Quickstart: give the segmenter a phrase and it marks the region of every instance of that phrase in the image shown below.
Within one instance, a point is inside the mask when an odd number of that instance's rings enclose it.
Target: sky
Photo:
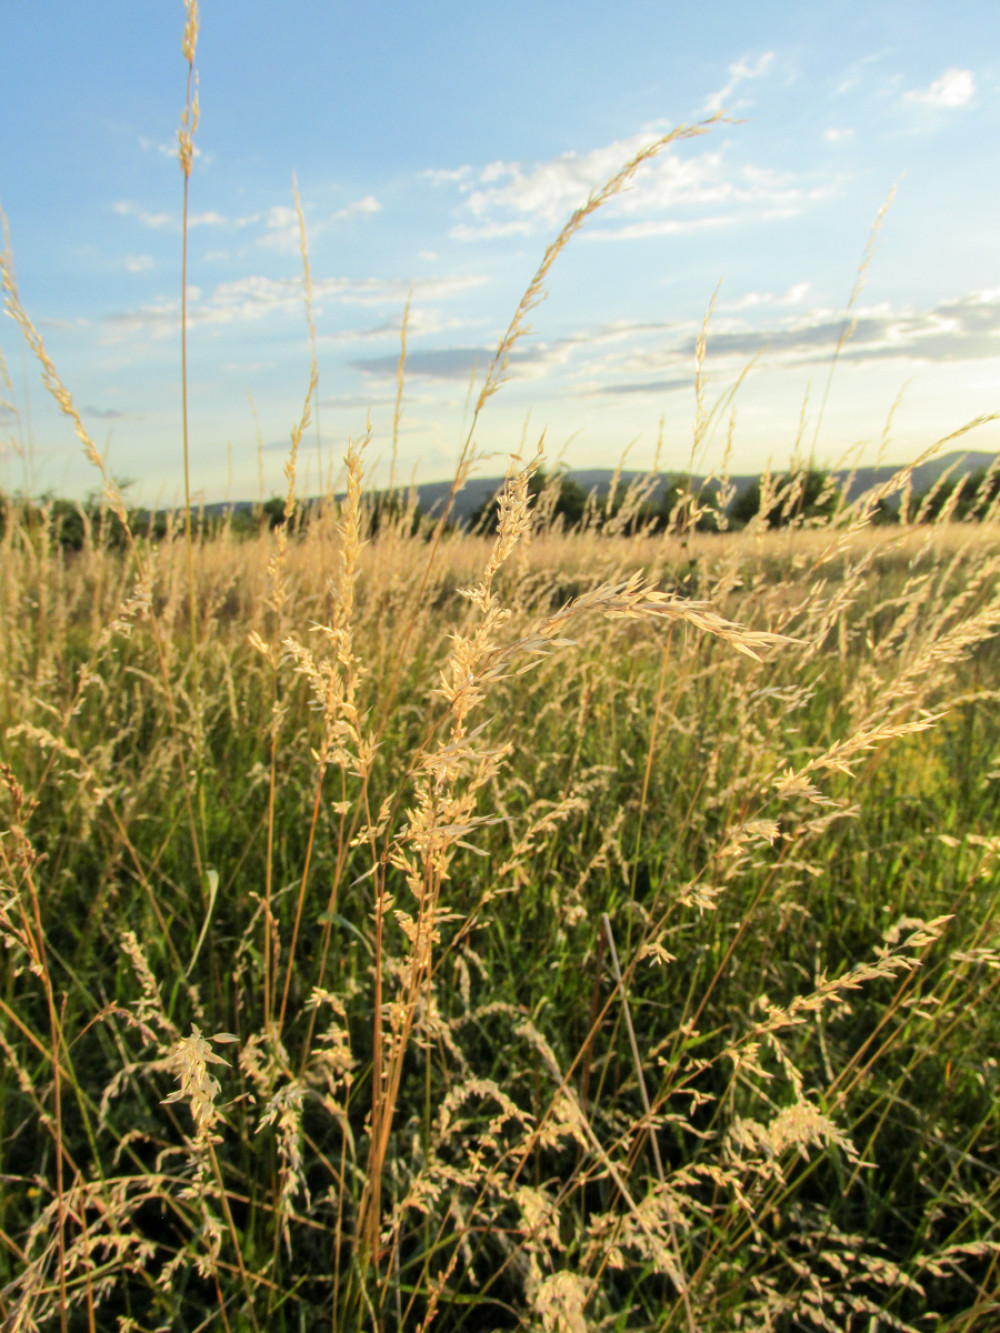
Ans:
[[[629,189],[594,214],[559,255],[500,391],[487,403],[476,432],[482,476],[502,473],[511,452],[533,451],[543,433],[550,465],[649,467],[661,437],[664,470],[689,468],[696,415],[695,342],[711,305],[703,376],[709,408],[750,368],[695,468],[721,468],[729,439],[733,473],[801,460],[902,463],[977,415],[1000,410],[1000,32],[994,0],[920,0],[678,3],[512,0],[501,7],[427,1],[203,0],[196,56],[200,105],[189,201],[188,362],[191,488],[208,501],[276,495],[309,380],[310,347],[293,182],[296,178],[308,236],[318,367],[317,410],[301,442],[297,485],[303,495],[335,482],[348,440],[372,435],[365,454],[372,485],[389,479],[403,307],[411,299],[396,473],[426,482],[451,476],[487,366],[548,246],[573,211],[651,139],[723,113],[700,137],[671,145],[641,168]],[[145,503],[172,503],[183,493],[180,315],[183,182],[176,147],[186,85],[183,0],[40,0],[4,7],[0,89],[0,190],[21,297],[108,467]],[[7,385],[0,384],[0,487],[83,497],[101,484],[11,319],[0,321]],[[962,440],[971,449],[1000,450],[996,422]],[[862,265],[853,332],[830,371]],[[895,186],[896,192],[872,242],[872,227]]]

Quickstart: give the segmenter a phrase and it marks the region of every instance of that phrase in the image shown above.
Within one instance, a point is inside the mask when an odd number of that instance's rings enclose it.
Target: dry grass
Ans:
[[[709,534],[695,530],[699,497],[689,496],[668,533],[622,536],[655,481],[636,482],[613,520],[566,533],[553,520],[554,490],[529,497],[538,458],[512,458],[493,539],[452,530],[449,507],[477,461],[473,422],[445,511],[419,523],[405,504],[379,511],[363,489],[365,440],[346,449],[345,492],[252,539],[198,535],[187,518],[157,543],[130,529],[123,499],[103,470],[107,501],[127,530],[125,550],[111,550],[90,527],[79,554],[65,554],[44,521],[9,506],[0,547],[0,722],[4,743],[0,905],[5,967],[0,979],[0,1322],[1,1329],[409,1329],[986,1330],[997,1327],[998,947],[996,905],[1000,532],[996,522],[872,527],[878,499],[908,490],[909,472],[825,522]],[[494,357],[475,411],[486,408],[554,259],[580,225],[661,147],[653,144],[573,217],[546,255]],[[104,466],[18,297],[8,245],[2,266],[8,306],[96,466]],[[316,397],[314,358],[287,469],[286,520],[297,514],[296,458]],[[190,167],[197,7],[189,3],[185,50],[190,85],[180,145]],[[698,350],[698,450],[716,413],[705,402]]]
[[[963,804],[946,778],[939,736],[989,726],[1000,559],[993,528],[842,529],[636,538],[533,530],[525,466],[511,472],[495,541],[441,533],[427,573],[428,541],[403,523],[368,540],[359,451],[350,450],[333,555],[320,516],[296,538],[205,539],[192,550],[203,689],[195,692],[186,645],[187,557],[182,541],[137,550],[144,564],[91,545],[68,559],[11,520],[4,535],[3,615],[8,806],[2,918],[9,965],[2,1003],[8,1114],[4,1207],[9,1328],[67,1322],[196,1328],[208,1317],[247,1327],[455,1326],[654,1327],[919,1327],[936,1285],[953,1328],[990,1326],[993,1176],[978,1167],[994,1129],[979,1048],[996,1027],[990,771],[969,775]],[[181,764],[201,734],[205,748],[205,892],[191,856]],[[916,1071],[961,1066],[960,1116],[912,1101]],[[938,1158],[931,1200],[900,1202],[909,1167],[929,1154]],[[857,1226],[882,1200],[900,1216],[898,1235]],[[938,802],[937,827],[914,822],[906,801]],[[899,867],[934,847],[935,870]],[[697,598],[670,592],[695,570]],[[904,1146],[897,1136],[912,1117],[924,1128]]]

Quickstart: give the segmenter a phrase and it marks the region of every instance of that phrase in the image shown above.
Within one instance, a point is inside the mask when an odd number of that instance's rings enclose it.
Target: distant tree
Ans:
[[[742,527],[751,521],[759,512],[761,505],[761,490],[759,480],[753,480],[737,494],[730,507],[729,512],[730,521],[733,526]]]
[[[872,526],[885,526],[900,523],[900,509],[892,505],[884,498],[880,498],[873,509],[869,520]]]
[[[955,521],[981,520],[1000,493],[1000,472],[979,469],[961,478],[950,477],[939,484],[911,498],[908,513],[909,520],[930,523],[937,521],[948,506],[954,501],[952,516]]]
[[[838,492],[832,487],[829,470],[810,468],[802,472],[776,475],[773,479],[775,498],[766,515],[767,525],[774,529],[784,526],[797,519],[830,518],[836,510],[839,500]],[[762,501],[760,479],[754,479],[738,494],[729,511],[729,517],[734,526],[743,527],[760,512]]]
[[[978,469],[967,478],[967,488],[960,503],[965,502],[966,508],[962,516],[981,519],[1000,496],[1000,471],[996,470]]]
[[[85,515],[80,504],[63,499],[55,499],[51,504],[50,517],[51,531],[54,541],[64,550],[78,551],[83,548],[85,536]]]
[[[579,526],[585,512],[587,497],[582,487],[564,474],[559,474],[559,493],[552,511],[553,519],[560,518],[568,530]],[[470,516],[468,525],[469,531],[492,535],[497,531],[499,519],[499,504],[497,495],[486,496]],[[535,502],[549,483],[550,479],[541,467],[530,477],[528,485],[529,496]]]
[[[408,511],[406,496],[397,491],[392,493],[382,492],[375,496],[371,504],[369,532],[371,536],[375,536],[384,528],[400,520]],[[420,506],[416,505],[411,514],[406,535],[415,537],[420,527],[421,513]]]
[[[285,507],[286,501],[284,497],[274,496],[263,503],[262,510],[262,517],[267,526],[272,530],[283,524],[285,520]]]
[[[717,489],[703,488],[697,493],[693,491],[690,478],[685,474],[671,474],[661,495],[657,510],[656,532],[670,527],[679,530],[690,529],[690,516],[693,510],[698,510],[694,525],[696,531],[719,531],[719,506]]]

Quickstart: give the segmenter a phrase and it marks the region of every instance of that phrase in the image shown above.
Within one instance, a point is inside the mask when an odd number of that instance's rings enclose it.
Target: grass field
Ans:
[[[282,530],[237,543],[222,533],[194,546],[195,640],[191,641],[184,541],[63,555],[9,514],[2,547],[4,798],[1,1235],[5,1327],[272,1328],[990,1328],[996,1326],[997,945],[995,852],[1000,537],[992,523],[867,529],[862,508],[822,527],[631,538],[529,529],[524,472],[512,477],[498,539],[411,532],[406,513],[364,546],[366,503],[354,488],[284,547]]]
[[[88,512],[80,551],[60,547],[47,508],[6,502],[0,552],[0,935],[0,1330],[123,1330],[590,1330],[993,1330],[1000,1326],[997,857],[1000,852],[1000,500],[982,521],[955,522],[872,524],[881,500],[907,494],[910,473],[817,521],[797,511],[793,485],[783,527],[702,533],[693,496],[667,532],[621,535],[646,493],[638,482],[614,518],[567,531],[553,518],[558,478],[531,497],[538,456],[512,458],[495,536],[473,535],[365,493],[366,440],[347,446],[341,491],[250,537],[191,525],[189,509],[159,541],[136,528],[19,298],[9,248],[2,264],[7,305],[102,478],[104,517],[117,516],[120,543]],[[562,245],[643,163],[642,153],[569,223],[545,256],[483,384],[454,485],[469,480],[478,425]],[[296,512],[296,454],[313,406],[315,363],[288,463],[287,518]],[[697,449],[708,440],[699,343]],[[190,3],[185,53],[193,67],[198,15]]]

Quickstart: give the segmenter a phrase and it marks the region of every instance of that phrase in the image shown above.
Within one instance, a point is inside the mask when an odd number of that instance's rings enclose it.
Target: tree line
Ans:
[[[661,533],[668,529],[712,532],[741,529],[757,517],[767,503],[766,525],[774,530],[794,523],[830,521],[844,502],[835,474],[818,467],[772,476],[765,496],[761,478],[751,481],[730,500],[723,515],[717,486],[694,491],[685,474],[671,474],[657,488],[616,488],[613,493],[588,492],[565,472],[548,475],[540,468],[529,479],[529,494],[550,520],[567,531],[587,527],[629,535],[640,532]],[[97,496],[79,502],[45,494],[35,500],[0,491],[0,538],[4,535],[14,510],[24,531],[40,535],[44,527],[50,542],[68,551],[80,551],[86,543],[123,550],[128,541],[121,519]],[[931,523],[945,517],[955,521],[977,521],[1000,515],[1000,469],[980,469],[961,477],[946,477],[924,491],[909,495],[897,507],[881,499],[870,516],[875,525],[900,522],[904,503],[908,523]],[[235,539],[252,538],[287,521],[294,532],[317,510],[317,501],[300,502],[290,520],[286,520],[284,498],[275,496],[259,504],[192,510],[192,525],[201,539],[225,532]],[[406,535],[416,535],[423,525],[420,507],[407,504],[399,494],[380,493],[367,500],[369,537],[390,524],[403,527]],[[127,510],[131,533],[146,540],[161,541],[184,530],[181,510],[153,510],[135,505]],[[468,531],[489,535],[496,531],[500,509],[496,494],[484,497],[465,525]]]
[[[571,476],[561,475],[551,515],[569,530],[590,524],[600,529],[610,525],[627,535],[640,531],[653,533],[693,527],[700,531],[740,530],[757,517],[766,502],[766,525],[774,530],[794,523],[830,521],[844,502],[835,474],[818,467],[772,476],[766,497],[761,477],[744,486],[726,507],[724,519],[717,487],[706,487],[693,493],[689,478],[682,474],[669,475],[655,499],[639,503],[622,519],[622,512],[629,503],[630,491],[617,490],[614,496],[589,494]],[[874,507],[870,520],[874,525],[900,523],[905,502],[907,522],[932,523],[946,513],[955,521],[979,521],[988,516],[1000,496],[1000,471],[980,469],[963,477],[944,479],[896,506],[881,498]],[[472,531],[495,532],[499,514],[498,499],[491,495],[476,508],[468,524]],[[529,490],[537,503],[554,480],[539,469],[529,480]]]

